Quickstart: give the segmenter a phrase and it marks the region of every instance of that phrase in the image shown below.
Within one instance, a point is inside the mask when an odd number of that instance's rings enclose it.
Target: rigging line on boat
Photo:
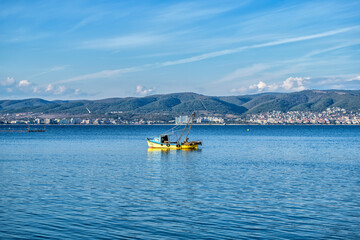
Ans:
[[[180,125],[175,125],[175,126],[163,133],[160,135],[166,135],[173,136],[174,139],[177,139],[179,135],[179,133],[183,130],[179,129],[182,126]]]
[[[191,129],[192,125],[192,122],[189,128],[186,136],[185,139],[187,139]]]
[[[180,125],[177,125],[172,128],[168,130],[162,134],[160,135],[168,134],[171,130],[172,134],[177,133],[175,132],[180,130],[181,129],[174,131],[175,129],[180,127]]]
[[[185,132],[185,131],[190,123],[191,123],[190,127],[188,128],[191,129],[191,126],[193,122],[193,120],[195,116],[195,112],[193,112],[190,118],[189,119],[189,120],[183,130],[181,135],[180,136],[177,141],[177,143],[178,145],[180,141]]]
[[[189,137],[188,136],[190,132],[191,128],[193,124],[193,122],[195,118],[196,115],[194,111],[193,114],[191,116],[192,120],[191,118],[191,125],[190,125],[186,136],[185,139]]]

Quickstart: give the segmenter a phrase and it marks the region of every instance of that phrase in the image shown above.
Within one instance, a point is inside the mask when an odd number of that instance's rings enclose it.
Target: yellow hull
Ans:
[[[167,149],[176,150],[185,149],[183,150],[190,149],[196,149],[198,148],[198,144],[190,145],[177,145],[171,144],[169,145],[156,143],[148,141],[147,142],[149,147],[152,148]]]

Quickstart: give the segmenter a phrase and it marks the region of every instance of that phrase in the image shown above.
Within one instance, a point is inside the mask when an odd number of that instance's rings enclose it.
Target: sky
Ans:
[[[162,1],[158,0],[138,1],[103,1],[87,0],[59,1],[53,0],[33,1],[1,0],[0,5],[0,99],[44,98],[49,100],[60,99],[98,99],[114,97],[137,97],[178,92],[193,92],[206,95],[218,96],[252,94],[267,92],[291,92],[312,89],[320,90],[333,89],[360,90],[360,1],[315,1],[236,0],[202,1]]]

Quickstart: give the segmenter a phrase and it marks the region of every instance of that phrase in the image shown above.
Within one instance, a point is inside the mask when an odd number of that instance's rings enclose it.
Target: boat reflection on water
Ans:
[[[201,153],[202,150],[200,149],[189,149],[175,150],[156,148],[148,148],[147,151],[147,159],[151,161],[152,160],[158,160],[167,159],[171,156],[186,156],[191,155],[195,153]]]

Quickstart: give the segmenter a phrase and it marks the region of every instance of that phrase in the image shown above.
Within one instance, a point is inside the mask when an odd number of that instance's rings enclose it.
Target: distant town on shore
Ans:
[[[148,97],[115,98],[99,100],[48,101],[41,99],[9,100],[0,100],[0,124],[54,124],[65,125],[69,124],[86,125],[93,125],[110,124],[114,125],[127,124],[135,125],[168,124],[186,124],[191,113],[196,112],[195,124],[259,124],[263,125],[276,124],[325,124],[360,125],[360,91],[338,90],[317,91],[313,90],[291,93],[266,93],[250,95],[215,97],[202,95],[194,93],[180,93],[146,96]]]

